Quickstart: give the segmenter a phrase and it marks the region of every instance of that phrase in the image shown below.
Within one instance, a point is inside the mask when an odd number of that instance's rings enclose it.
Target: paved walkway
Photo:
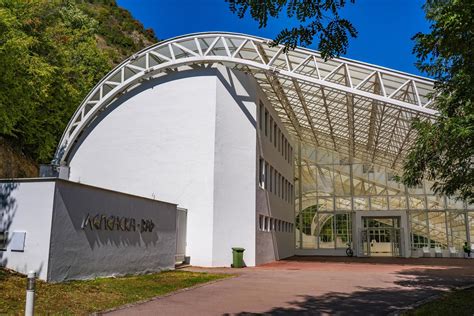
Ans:
[[[320,257],[302,258],[297,257],[254,268],[239,269],[239,276],[161,298],[111,313],[115,315],[291,315],[385,315],[424,299],[452,288],[474,284],[474,260],[460,259],[405,259],[383,258],[336,258]],[[193,271],[208,271],[234,274],[235,270],[223,268],[218,269],[188,268]]]

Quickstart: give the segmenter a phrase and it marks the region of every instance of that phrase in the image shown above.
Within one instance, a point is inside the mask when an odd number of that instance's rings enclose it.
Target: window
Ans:
[[[281,176],[278,172],[278,197],[281,197]]]
[[[373,165],[365,164],[363,164],[363,173],[374,173],[374,170]]]
[[[283,177],[282,179],[282,184],[281,182],[282,188],[281,187],[282,193],[282,199],[285,200],[285,194],[286,196],[285,187],[285,181],[286,181]]]
[[[284,156],[285,160],[287,160],[288,154],[287,149],[288,151],[288,146],[286,138],[284,138]]]
[[[279,153],[281,149],[281,143],[280,141],[281,137],[281,132],[279,128],[278,131],[278,149]]]
[[[273,139],[274,147],[277,148],[277,125],[275,122],[273,128],[274,130],[274,134],[273,132],[274,136]]]
[[[259,215],[259,226],[258,226],[260,231],[263,231],[264,229],[264,217],[263,215]]]
[[[291,144],[287,143],[287,153],[288,151],[287,161],[290,162],[290,155],[291,157],[290,152],[290,145]]]
[[[265,231],[269,231],[270,230],[269,217],[264,216],[264,229]]]
[[[271,166],[270,165],[269,181],[269,191],[272,192],[273,192],[273,167]]]
[[[281,137],[281,153],[283,157],[284,155],[284,136],[282,132]]]
[[[264,109],[263,104],[260,100],[259,109],[259,121],[260,129],[262,132],[264,124],[263,121]]]
[[[278,185],[277,180],[278,174],[275,168],[274,173],[274,192],[273,192],[276,196],[278,193]]]
[[[260,187],[264,188],[264,182],[265,178],[264,169],[264,164],[265,164],[263,159],[261,158],[260,157],[259,164],[259,183]]]
[[[290,200],[290,184],[287,180],[287,192],[288,192],[287,197],[287,201],[289,204]]]
[[[269,114],[267,110],[265,110],[265,136],[268,136],[268,118]]]
[[[270,141],[271,142],[272,142],[273,136],[273,119],[270,115],[269,133]]]
[[[265,163],[265,180],[264,187],[267,191],[268,190],[269,184],[269,164],[267,163]]]

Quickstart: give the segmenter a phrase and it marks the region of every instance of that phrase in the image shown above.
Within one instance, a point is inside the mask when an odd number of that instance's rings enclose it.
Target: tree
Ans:
[[[97,48],[95,33],[97,22],[80,11],[72,1],[57,3],[45,0],[28,1],[0,0],[0,133],[12,141],[27,154],[41,162],[48,162],[57,144],[58,139],[71,115],[84,96],[84,92],[102,77],[110,67],[107,57]]]
[[[357,32],[353,25],[346,19],[342,18],[339,13],[341,9],[346,5],[347,0],[314,0],[310,1],[306,0],[226,0],[229,4],[231,12],[236,13],[239,18],[243,18],[248,11],[252,18],[258,22],[260,28],[266,27],[269,17],[277,18],[283,10],[289,18],[295,18],[299,25],[291,28],[292,29],[285,28],[275,37],[273,45],[284,44],[287,49],[293,49],[297,46],[310,46],[317,35],[318,42],[318,49],[321,53],[322,57],[326,59],[345,54],[347,49],[349,36],[353,37],[357,37]],[[356,0],[348,0],[353,4]]]
[[[402,180],[406,185],[413,186],[419,184],[423,179],[434,180],[433,191],[464,200],[470,203],[474,203],[474,51],[474,2],[459,0],[428,0],[424,6],[426,17],[432,24],[428,34],[419,33],[414,36],[415,44],[414,52],[419,60],[417,64],[420,70],[425,72],[436,79],[435,90],[435,99],[436,107],[439,111],[439,115],[434,121],[414,121],[414,126],[418,132],[418,136],[406,159],[404,164]]]
[[[115,0],[64,0],[60,1],[40,0],[23,1],[13,0],[0,0],[0,137],[7,140],[8,144],[13,144],[16,149],[37,162],[49,162],[52,158],[60,137],[76,108],[91,89],[114,65],[157,40],[152,31],[145,30],[142,24],[135,20],[128,11],[117,6]]]

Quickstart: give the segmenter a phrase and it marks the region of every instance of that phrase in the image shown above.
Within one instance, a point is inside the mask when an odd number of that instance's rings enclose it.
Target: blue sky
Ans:
[[[346,57],[415,74],[422,75],[414,65],[416,59],[412,52],[414,43],[410,38],[417,32],[427,32],[430,24],[425,20],[422,8],[424,1],[420,0],[356,0],[355,4],[348,4],[343,12],[343,16],[349,19],[359,31],[359,36],[351,41]],[[194,32],[215,31],[227,31],[251,34],[272,39],[281,29],[292,22],[284,18],[271,20],[266,29],[259,29],[258,24],[249,17],[241,20],[229,11],[228,4],[223,0],[117,0],[118,4],[132,12],[133,16],[142,22],[144,26],[153,28],[158,38],[163,39]],[[317,48],[314,44],[311,48]]]

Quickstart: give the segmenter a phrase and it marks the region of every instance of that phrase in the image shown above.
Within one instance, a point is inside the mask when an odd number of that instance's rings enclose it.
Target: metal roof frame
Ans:
[[[336,58],[325,61],[317,51],[301,48],[284,52],[283,46],[272,47],[270,40],[243,34],[213,32],[185,35],[155,44],[135,54],[113,69],[92,89],[77,109],[62,135],[55,157],[55,163],[66,164],[68,156],[81,134],[98,115],[114,101],[143,82],[169,73],[201,65],[220,64],[252,74],[275,108],[286,127],[294,138],[359,158],[396,168],[414,140],[414,133],[409,122],[414,118],[431,119],[438,114],[430,97],[433,91],[434,81],[405,73],[344,58]]]

